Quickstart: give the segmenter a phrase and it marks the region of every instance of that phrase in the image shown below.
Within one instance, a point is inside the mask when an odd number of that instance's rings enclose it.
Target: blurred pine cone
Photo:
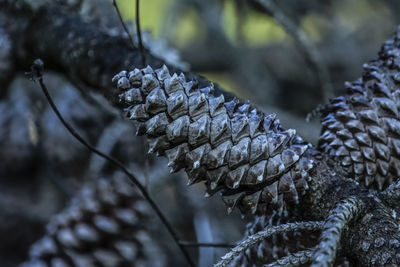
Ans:
[[[384,189],[400,176],[400,93],[399,87],[400,79],[398,72],[400,68],[400,54],[397,48],[400,42],[399,29],[394,39],[385,43],[381,50],[379,59],[364,65],[364,73],[362,78],[352,83],[346,83],[347,95],[333,99],[327,108],[322,121],[322,132],[319,142],[319,147],[339,162],[351,177],[356,179],[366,188]]]
[[[309,172],[313,166],[313,161],[305,153],[309,146],[296,133],[294,129],[284,130],[274,114],[266,116],[247,103],[241,103],[236,99],[226,103],[223,95],[215,96],[213,84],[200,89],[195,81],[187,81],[184,75],[170,74],[166,66],[154,71],[151,67],[140,70],[122,71],[113,78],[121,92],[120,101],[126,108],[127,116],[138,124],[138,135],[148,135],[149,153],[156,152],[160,155],[164,155],[170,160],[168,165],[174,171],[185,168],[190,184],[204,180],[207,187],[207,196],[221,190],[224,201],[230,212],[236,206],[244,213],[248,212],[266,214],[273,210],[281,210],[285,203],[297,203],[300,196],[306,192],[310,178]]]
[[[73,200],[69,207],[54,217],[52,221],[47,225],[47,234],[30,248],[30,261],[22,263],[21,267],[56,266],[80,266],[84,267],[97,266],[163,266],[162,261],[163,257],[152,242],[146,230],[148,219],[148,207],[146,202],[140,197],[131,185],[126,177],[120,176],[115,176],[111,179],[99,179],[83,187],[78,197]]]

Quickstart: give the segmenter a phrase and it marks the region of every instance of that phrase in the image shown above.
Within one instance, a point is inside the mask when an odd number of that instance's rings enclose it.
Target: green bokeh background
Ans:
[[[141,0],[140,5],[140,13],[142,30],[150,30],[154,38],[159,37],[165,39],[171,47],[182,49],[186,49],[195,42],[201,40],[205,37],[206,31],[204,24],[194,8],[190,8],[181,14],[179,18],[175,18],[174,29],[170,30],[166,33],[163,32],[163,27],[177,0]],[[373,21],[384,15],[390,16],[390,12],[385,3],[377,1],[359,0],[339,1],[337,5],[332,5],[331,18],[315,13],[309,13],[301,18],[300,25],[312,41],[316,43],[322,39],[332,23],[332,18],[337,26],[345,30],[349,36],[363,29],[366,21]],[[270,16],[250,10],[246,10],[246,16],[242,21],[238,21],[238,12],[233,0],[226,0],[224,3],[222,24],[224,33],[233,46],[244,44],[248,47],[262,47],[274,43],[293,42],[292,38],[288,36],[282,27]],[[246,98],[243,93],[237,86],[230,75],[226,73],[216,72],[200,72],[210,80],[218,83],[227,90]],[[135,0],[116,0],[124,20],[135,20]],[[242,39],[240,44],[238,33],[238,23],[242,23]]]

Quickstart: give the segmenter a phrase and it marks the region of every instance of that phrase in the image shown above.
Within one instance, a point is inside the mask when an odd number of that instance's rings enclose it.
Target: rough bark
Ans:
[[[1,27],[3,27],[13,43],[18,45],[12,46],[14,50],[10,52],[21,69],[27,69],[32,60],[39,57],[45,61],[47,68],[63,72],[72,80],[77,80],[105,95],[113,104],[117,104],[116,92],[111,83],[111,78],[122,69],[132,69],[140,66],[140,59],[139,50],[129,46],[125,40],[119,37],[112,37],[102,32],[92,25],[82,22],[79,18],[56,6],[49,4],[35,10],[21,1],[0,1],[0,7]],[[329,212],[339,200],[352,196],[357,198],[365,204],[365,212],[345,230],[340,243],[349,257],[362,266],[394,266],[400,264],[400,242],[399,223],[394,211],[383,203],[373,191],[367,191],[353,180],[345,178],[344,171],[319,152],[311,148],[307,153],[314,159],[317,165],[312,174],[313,179],[308,193],[302,200],[301,208],[305,218],[316,220],[323,220],[328,216]],[[163,65],[162,61],[146,53],[147,63],[155,68]],[[193,73],[186,73],[187,79],[197,79],[200,84],[209,82],[203,78]],[[224,93],[226,100],[230,99],[229,95]],[[172,72],[179,71],[170,66]],[[217,87],[217,94],[223,92]],[[20,25],[14,27],[9,25]]]

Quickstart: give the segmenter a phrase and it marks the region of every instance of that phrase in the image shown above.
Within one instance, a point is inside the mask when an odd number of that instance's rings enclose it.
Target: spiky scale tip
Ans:
[[[395,44],[400,42],[400,38],[396,35],[394,39],[383,46],[378,60],[372,61],[364,65],[364,73],[362,77],[354,82],[345,84],[347,91],[346,95],[333,99],[327,108],[328,112],[322,120],[322,133],[319,140],[319,148],[338,161],[349,175],[360,182],[364,187],[382,190],[398,179],[400,171],[400,157],[399,153],[400,135],[400,117],[399,113],[400,103],[400,92],[398,80],[396,75],[399,69],[399,55]]]
[[[223,199],[231,212],[237,206],[244,213],[265,213],[275,209],[283,209],[286,201],[298,203],[298,195],[302,196],[308,188],[307,182],[310,181],[309,172],[313,165],[312,159],[304,155],[309,146],[292,129],[283,130],[275,114],[265,116],[247,103],[241,103],[237,98],[225,103],[224,95],[214,96],[213,84],[199,89],[195,81],[186,81],[184,74],[169,74],[167,67],[163,67],[154,71],[149,67],[139,71],[135,69],[127,74],[131,88],[140,89],[140,94],[136,91],[120,89],[120,101],[128,105],[127,114],[130,119],[141,122],[138,132],[149,136],[149,151],[168,156],[171,171],[176,171],[184,167],[189,177],[189,185],[204,180],[207,188],[206,194],[211,195],[222,189]],[[125,82],[125,76],[118,74],[114,80],[117,84],[121,78]],[[133,97],[133,92],[143,98],[138,104],[139,97]]]

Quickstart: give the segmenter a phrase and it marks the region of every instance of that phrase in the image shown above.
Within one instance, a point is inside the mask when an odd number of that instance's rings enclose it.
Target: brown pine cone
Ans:
[[[235,99],[226,103],[223,95],[215,96],[213,84],[199,89],[196,82],[186,80],[184,75],[170,74],[166,66],[154,71],[151,67],[140,70],[122,71],[113,78],[121,92],[119,101],[126,106],[127,116],[138,123],[138,135],[148,135],[149,145],[149,153],[155,152],[159,155],[165,155],[169,160],[169,166],[175,171],[185,168],[190,184],[201,181],[205,181],[208,196],[222,189],[222,197],[230,212],[236,205],[243,213],[250,212],[264,214],[275,209],[281,209],[286,201],[298,203],[298,195],[306,192],[310,178],[309,172],[313,165],[313,161],[304,155],[309,145],[300,138],[293,129],[284,130],[274,114],[265,116],[247,103],[240,103]]]
[[[388,41],[382,48],[379,59],[363,65],[364,73],[362,78],[352,83],[346,83],[347,95],[333,99],[327,108],[322,121],[322,132],[319,142],[319,147],[330,155],[340,163],[351,177],[356,178],[364,187],[382,190],[399,178],[400,172],[400,123],[399,119],[400,97],[399,83],[400,77],[398,73],[400,66],[398,46],[400,41],[400,36],[396,35],[394,40]]]
[[[74,199],[69,207],[57,215],[53,219],[47,226],[47,234],[30,248],[30,261],[22,263],[21,267],[70,266],[80,266],[84,267],[97,266],[162,266],[162,255],[155,254],[155,247],[146,231],[147,212],[148,208],[147,204],[138,194],[131,185],[126,177],[116,176],[111,179],[99,179],[92,183],[84,186],[78,197]]]

